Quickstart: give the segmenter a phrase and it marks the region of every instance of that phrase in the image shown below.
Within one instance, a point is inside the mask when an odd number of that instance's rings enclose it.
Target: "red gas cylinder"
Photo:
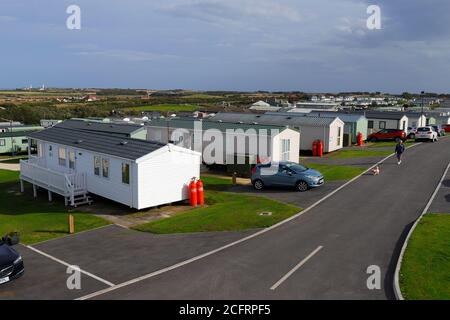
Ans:
[[[197,190],[198,201],[198,205],[203,206],[204,204],[204,198],[205,200],[204,193],[204,189],[203,182],[199,179],[196,184]]]
[[[197,184],[195,180],[195,178],[193,178],[189,185],[189,195],[190,205],[193,207],[197,206],[198,200],[197,188]]]
[[[312,149],[312,153],[313,157],[316,157],[318,154],[318,147],[317,149],[318,145],[317,142],[319,141],[315,140],[313,142]]]
[[[363,137],[362,133],[359,132],[357,136],[357,144],[358,146],[362,146],[363,144]]]
[[[323,141],[319,140],[318,142],[317,149],[317,154],[319,157],[323,157],[323,150],[324,148]]]

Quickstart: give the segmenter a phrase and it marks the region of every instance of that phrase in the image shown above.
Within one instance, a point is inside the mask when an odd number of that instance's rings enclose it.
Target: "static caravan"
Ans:
[[[28,136],[35,141],[38,151],[37,156],[21,161],[20,166],[21,172],[20,176],[22,191],[24,182],[32,183],[36,195],[36,187],[47,188],[50,200],[53,192],[64,196],[66,203],[75,206],[90,203],[89,193],[106,198],[136,209],[142,209],[188,199],[188,185],[191,178],[200,176],[200,161],[201,155],[197,152],[173,145],[121,137],[115,135],[83,130],[68,129],[57,126],[38,132],[32,133]]]
[[[312,112],[304,114],[285,112],[287,113],[266,113],[266,114],[291,116],[294,115],[299,116],[303,116],[333,118],[337,117],[344,122],[344,147],[352,143],[354,144],[357,143],[357,136],[360,132],[363,136],[363,140],[366,140],[367,136],[367,132],[368,122],[367,118],[363,115],[353,114],[341,112],[313,111]],[[349,141],[349,143],[345,142]]]
[[[299,159],[298,154],[300,135],[298,131],[290,129],[285,126],[276,126],[257,124],[251,124],[222,122],[189,118],[172,118],[170,119],[154,119],[146,123],[148,138],[165,143],[170,142],[183,147],[202,152],[204,163],[224,165],[255,163],[259,157],[272,159],[274,161],[286,160],[298,163]]]
[[[408,116],[404,113],[388,112],[383,112],[367,111],[363,113],[359,112],[356,114],[363,114],[368,120],[368,134],[374,133],[384,129],[398,129],[403,130],[406,132],[409,125],[409,120]]]
[[[106,133],[123,137],[136,139],[147,140],[146,130],[142,125],[117,123],[93,121],[89,119],[70,119],[72,120],[67,120],[56,125],[57,127],[71,129],[91,131],[91,132]]]
[[[265,125],[270,125],[285,126],[300,131],[300,150],[312,150],[313,141],[319,139],[324,141],[324,153],[332,152],[341,149],[343,146],[344,122],[336,117],[324,118],[326,117],[310,117],[306,115],[292,114],[287,115],[275,113],[261,115],[248,113],[219,113],[210,119],[215,121],[230,122],[255,123]]]
[[[17,153],[28,152],[30,146],[28,142],[27,134],[31,132],[42,130],[44,128],[37,126],[27,126],[19,125],[21,126],[3,127],[0,128],[0,154],[5,153]]]

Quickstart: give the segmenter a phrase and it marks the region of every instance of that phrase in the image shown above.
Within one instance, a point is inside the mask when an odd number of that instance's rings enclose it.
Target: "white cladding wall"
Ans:
[[[137,168],[138,182],[138,209],[146,208],[183,200],[188,199],[188,185],[193,177],[200,178],[200,163],[201,157],[199,153],[195,153],[188,150],[179,150],[182,149],[171,145],[169,152],[169,146],[155,152],[144,158],[139,160]]]
[[[290,148],[289,157],[288,161],[299,163],[299,154],[301,137],[299,132],[291,129],[288,129],[281,132],[274,137],[272,145],[272,157],[273,161],[279,161],[283,160],[282,157],[282,140],[287,139],[290,141]]]
[[[87,183],[88,191],[92,193],[132,207],[137,203],[137,199],[136,188],[137,184],[136,165],[133,161],[100,154],[76,148],[57,145],[59,144],[44,142],[37,142],[42,144],[42,149],[46,167],[56,171],[68,173],[75,172],[69,168],[69,151],[72,150],[75,152],[75,171],[79,173],[83,172],[87,173]],[[100,170],[100,176],[94,175],[94,155],[109,160],[109,177],[103,177],[101,167]],[[122,183],[122,163],[128,163],[130,166],[130,185]],[[58,151],[60,147],[66,149],[66,165],[62,167],[59,163]]]
[[[322,140],[324,143],[324,153],[332,152],[341,149],[343,145],[344,123],[340,121],[336,120],[329,125],[331,126],[302,126],[300,129],[301,133],[301,137],[300,150],[312,150],[312,145],[315,140]],[[341,133],[339,138],[338,133]]]
[[[258,150],[261,150],[261,145],[264,144],[267,146],[268,156],[276,161],[281,158],[281,146],[279,141],[282,139],[291,139],[291,150],[290,161],[298,162],[298,153],[300,142],[300,135],[298,131],[290,129],[285,129],[277,134],[271,135],[272,134],[271,130],[264,129],[255,132],[259,133],[259,137],[253,136],[256,140],[258,145]],[[164,143],[168,142],[169,138],[179,140],[171,134],[176,130],[176,128],[158,127],[148,127],[148,139]],[[234,139],[235,154],[243,154],[237,151],[237,137],[239,136],[243,139],[242,134],[238,134],[234,135],[230,134],[227,139],[226,135],[222,131],[222,138],[224,146],[223,151],[224,152],[223,157],[217,157],[226,161],[216,161],[216,164],[225,164],[235,158],[234,155],[227,151],[227,144],[231,146],[230,141]],[[179,145],[185,148],[192,149],[194,148],[194,130],[184,129],[183,140]],[[243,131],[246,132],[245,147],[244,149],[246,153],[250,153],[253,148],[255,140],[250,138],[249,131],[245,130]],[[208,137],[207,141],[203,141],[202,152],[206,150],[209,154],[210,148],[208,146],[212,147],[210,137]],[[228,151],[232,150],[230,146]]]

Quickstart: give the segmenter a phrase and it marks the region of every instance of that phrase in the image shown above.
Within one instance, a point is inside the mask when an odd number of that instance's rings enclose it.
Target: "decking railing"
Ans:
[[[74,197],[78,194],[82,194],[87,192],[87,178],[86,173],[67,173],[59,172],[43,167],[42,159],[32,157],[28,160],[20,160],[20,179],[24,180],[53,192],[69,198],[71,205],[74,205]]]

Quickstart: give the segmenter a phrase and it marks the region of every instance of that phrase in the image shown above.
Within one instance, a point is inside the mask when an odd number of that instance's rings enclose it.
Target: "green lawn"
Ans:
[[[306,166],[312,169],[314,169],[320,172],[324,175],[325,181],[348,180],[364,172],[366,169],[354,166],[341,166],[335,165],[313,164],[307,163]]]
[[[337,159],[359,158],[365,157],[378,156],[387,156],[395,152],[393,151],[395,150],[389,151],[391,150],[377,150],[359,149],[361,150],[345,149],[347,150],[342,150],[331,153],[327,155],[327,157]]]
[[[63,204],[63,199],[55,197],[54,202],[47,202],[46,194],[39,194],[38,199],[34,199],[29,186],[23,195],[19,191],[18,172],[4,170],[0,170],[0,236],[9,232],[18,231],[21,236],[21,243],[30,244],[66,235],[68,234],[67,211]],[[74,212],[76,232],[83,231],[109,224],[105,220],[89,214],[85,213]]]
[[[294,206],[275,201],[267,198],[208,190],[218,186],[223,186],[230,185],[230,179],[225,179],[217,177],[203,177],[206,190],[206,201],[207,207],[194,209],[181,213],[170,218],[164,219],[141,225],[134,228],[135,230],[160,234],[200,232],[217,231],[235,231],[249,229],[268,227],[281,221],[299,212],[301,209]],[[271,212],[272,216],[260,216],[264,212]]]
[[[195,105],[187,104],[162,104],[158,105],[142,106],[137,107],[133,107],[125,108],[125,110],[131,111],[148,112],[152,111],[159,112],[191,112],[195,111],[199,109],[199,106]]]
[[[418,225],[411,238],[404,257],[400,274],[400,286],[405,299],[414,300],[450,300],[450,214],[429,214],[424,216]]]
[[[391,147],[393,151],[396,145],[398,143],[394,141],[385,141],[381,142],[377,142],[371,143],[368,145],[368,148],[380,148]],[[405,143],[406,146],[408,146],[412,145],[416,143],[414,140],[407,140]]]

